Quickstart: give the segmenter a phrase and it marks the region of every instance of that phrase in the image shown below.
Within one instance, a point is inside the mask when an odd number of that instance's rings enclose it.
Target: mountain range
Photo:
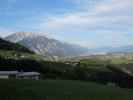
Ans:
[[[91,54],[98,54],[115,53],[132,53],[133,51],[133,45],[117,47],[109,47],[93,48],[95,49],[80,47],[82,46],[66,43],[52,38],[46,37],[48,36],[37,34],[39,33],[25,32],[18,32],[13,34],[12,34],[6,37],[5,39],[11,42],[18,43],[28,48],[32,51],[33,51],[38,54],[43,56],[45,58],[52,59],[56,60],[55,59],[71,57],[82,56],[87,56]]]
[[[47,57],[51,59],[55,59],[61,57],[67,57],[78,56],[84,54],[88,52],[88,48],[80,47],[82,46],[66,43],[62,42],[55,39],[53,39],[43,35],[38,35],[37,33],[25,32],[18,32],[6,37],[5,39],[11,42],[18,43],[28,48],[36,53],[45,57]]]

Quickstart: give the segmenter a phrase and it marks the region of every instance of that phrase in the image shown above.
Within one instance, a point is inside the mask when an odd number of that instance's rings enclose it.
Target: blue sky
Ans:
[[[21,31],[30,32],[38,32],[45,35],[67,42],[72,43],[79,44],[86,47],[92,48],[96,47],[111,46],[117,46],[132,45],[133,43],[133,10],[132,12],[133,6],[133,0],[0,0],[0,36],[6,36],[12,33]]]

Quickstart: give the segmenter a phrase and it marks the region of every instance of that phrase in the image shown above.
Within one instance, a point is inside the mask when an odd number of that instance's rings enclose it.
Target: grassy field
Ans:
[[[26,80],[0,80],[0,100],[133,100],[133,90],[123,89],[112,87],[100,85],[93,83],[86,82],[72,81],[65,81],[55,80],[57,81],[51,80],[40,81]]]
[[[9,50],[11,51],[6,50],[2,51],[4,50],[0,50],[0,56],[6,59],[16,59],[14,60],[23,59],[31,59],[40,60],[38,61],[42,60],[42,57],[38,55],[34,54],[33,54],[22,52],[15,51],[11,50],[13,51]]]
[[[100,64],[98,65],[102,64],[100,65],[105,64],[109,64],[107,63],[112,64],[124,64],[133,63],[133,53],[121,54],[117,53],[119,54],[115,54],[109,55],[110,54],[106,55],[96,55],[92,56],[89,58],[83,58],[82,57],[81,62],[89,64]]]

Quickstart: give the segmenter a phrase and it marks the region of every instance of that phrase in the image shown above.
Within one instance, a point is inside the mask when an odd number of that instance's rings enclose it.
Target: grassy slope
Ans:
[[[76,81],[59,81],[47,80],[43,81],[23,80],[0,80],[0,100],[133,100],[133,90],[122,89],[110,87],[100,85],[93,83],[87,83]]]
[[[108,70],[107,65],[123,65],[122,67],[127,67],[125,65],[128,64],[133,64],[133,54],[127,54],[123,55],[118,54],[114,55],[108,55],[94,56],[90,57],[92,58],[84,59],[80,60],[82,66],[83,65],[84,65],[89,68],[101,70],[105,70],[106,72],[107,68]]]
[[[21,45],[16,43],[12,43],[8,41],[4,40],[0,38],[0,57],[1,57],[5,59],[12,59],[17,60],[26,59],[41,60],[42,60],[42,58],[34,53],[34,52],[31,51],[25,47]]]
[[[84,62],[89,62],[93,60],[93,63],[95,60],[96,63],[103,64],[101,63],[108,64],[106,63],[115,64],[124,64],[133,63],[133,53],[128,53],[130,54],[122,54],[124,55],[120,54],[106,55],[102,55],[98,56],[98,55],[90,57],[91,58],[85,59],[80,60]]]
[[[20,59],[18,60],[23,59],[31,59],[38,60],[42,60],[42,57],[38,55],[31,53],[24,52],[20,52],[12,50],[0,50],[0,56],[6,59],[13,59],[17,60]]]
[[[4,40],[0,38],[0,50],[11,50],[12,52],[12,50],[16,51],[21,52],[34,53],[25,47],[16,43],[12,43],[8,41]]]
[[[21,66],[21,68],[24,67],[26,68],[27,67],[31,68],[32,70],[32,65],[33,67],[37,67],[40,66],[40,61],[42,61],[43,60],[41,56],[37,55],[33,52],[26,48],[18,44],[9,42],[4,40],[0,38],[0,70],[13,70],[17,68],[15,67]],[[38,66],[35,65],[35,66],[33,66],[36,63]],[[6,67],[10,67],[9,69]],[[26,66],[25,65],[26,63]]]

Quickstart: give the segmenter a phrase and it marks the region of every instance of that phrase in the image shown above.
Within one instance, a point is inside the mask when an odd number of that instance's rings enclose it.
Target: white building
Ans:
[[[0,71],[0,79],[6,79],[13,78],[17,78],[17,74],[20,72],[16,71]]]
[[[12,71],[0,71],[0,79],[31,79],[38,80],[40,77],[40,73],[36,72],[26,72]]]
[[[36,72],[21,72],[17,74],[17,78],[20,79],[31,79],[38,80],[40,77],[40,73]]]

